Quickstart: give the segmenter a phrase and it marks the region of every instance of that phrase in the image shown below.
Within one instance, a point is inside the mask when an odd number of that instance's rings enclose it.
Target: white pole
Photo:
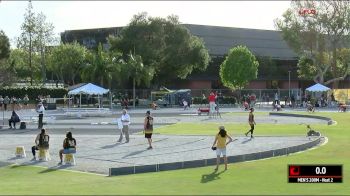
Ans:
[[[110,90],[110,105],[111,111],[113,109],[112,106],[112,92]]]
[[[135,86],[136,80],[135,82],[135,78],[134,76],[133,83],[133,108],[135,108],[135,93],[136,95],[135,90]]]
[[[80,109],[81,107],[81,92],[80,94],[79,107]]]

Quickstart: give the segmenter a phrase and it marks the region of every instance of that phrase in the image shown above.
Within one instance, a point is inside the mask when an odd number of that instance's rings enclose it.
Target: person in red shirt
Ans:
[[[209,104],[210,108],[209,113],[210,111],[210,117],[212,117],[215,111],[215,106],[216,106],[215,102],[216,98],[215,94],[212,92],[211,92],[208,98],[209,100]]]

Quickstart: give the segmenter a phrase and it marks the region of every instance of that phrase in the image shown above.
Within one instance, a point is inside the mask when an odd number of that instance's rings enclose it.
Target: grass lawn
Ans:
[[[237,163],[230,165],[228,170],[224,172],[222,166],[217,173],[213,173],[213,167],[207,167],[155,173],[149,173],[124,176],[108,177],[58,170],[48,171],[44,168],[28,166],[9,166],[0,168],[0,194],[23,194],[27,195],[32,194],[65,194],[69,195],[76,194],[92,195],[101,194],[105,195],[112,194],[122,194],[175,195],[184,194],[189,195],[200,194],[213,195],[232,194],[241,195],[245,194],[254,195],[270,195],[274,194],[281,195],[350,195],[350,128],[349,113],[315,113],[319,115],[331,117],[339,123],[335,126],[320,125],[315,127],[328,137],[329,142],[325,145],[316,149],[292,155],[257,161]],[[287,183],[287,164],[343,164],[343,183],[333,184],[295,184]],[[191,134],[216,134],[217,124],[210,124],[185,124],[169,126],[156,130],[161,133],[174,134],[186,133]],[[259,124],[256,129],[256,135],[282,135],[305,134],[305,126],[297,125],[269,125]],[[227,124],[228,130],[232,130],[231,134],[241,134],[248,129],[247,125]]]
[[[195,123],[179,123],[158,128],[155,131],[155,133],[165,134],[186,135],[214,135],[218,132],[218,128],[220,125],[224,125],[229,134],[233,136],[238,135],[242,135],[250,129],[250,127],[247,121],[249,112],[236,112],[230,113],[224,115],[234,118],[236,116],[246,116],[246,121],[239,123],[220,123],[222,122],[215,123],[211,122]],[[258,123],[255,127],[254,134],[258,136],[261,135],[306,135],[306,125],[292,124],[262,124]],[[311,127],[318,130],[326,130],[330,127],[327,125],[312,125]],[[270,112],[255,112],[255,116],[268,116]],[[304,113],[299,113],[306,115],[305,111]]]

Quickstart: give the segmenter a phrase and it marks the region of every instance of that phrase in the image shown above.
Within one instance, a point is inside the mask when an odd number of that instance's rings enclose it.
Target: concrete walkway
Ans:
[[[54,169],[59,168],[64,168],[81,171],[90,172],[108,175],[110,168],[114,168],[155,164],[177,162],[216,158],[215,151],[211,151],[211,146],[214,140],[214,136],[186,136],[154,135],[153,139],[154,143],[152,150],[147,150],[147,142],[143,135],[132,135],[129,143],[116,143],[117,139],[115,135],[80,135],[75,137],[78,144],[78,151],[75,156],[77,165],[68,167],[63,166],[57,167],[59,161],[58,152],[62,145],[64,135],[52,135],[50,142],[50,152],[52,160],[48,162],[29,161],[32,159],[31,148],[35,135],[19,135],[5,134],[1,135],[0,152],[0,161],[9,162],[20,164],[38,165]],[[304,136],[286,137],[267,137],[255,137],[253,140],[248,137],[234,137],[238,140],[227,146],[227,152],[228,156],[232,156],[272,150],[301,145],[310,142],[310,138]],[[14,155],[17,144],[20,144],[25,147],[27,158],[16,159]]]
[[[146,150],[147,146],[147,142],[143,135],[135,134],[143,129],[143,122],[146,109],[136,109],[129,111],[132,121],[130,129],[131,135],[130,143],[117,143],[117,138],[120,133],[115,124],[115,119],[120,116],[120,111],[113,111],[114,114],[104,117],[94,117],[74,119],[47,119],[47,124],[43,126],[48,129],[51,138],[50,143],[50,152],[52,160],[48,162],[44,162],[30,161],[32,157],[30,149],[38,132],[36,123],[32,122],[28,124],[28,129],[22,130],[18,130],[0,129],[0,163],[14,163],[45,166],[52,169],[63,168],[74,170],[91,172],[108,175],[110,168],[119,168],[146,165],[179,162],[212,159],[216,157],[215,152],[210,149],[214,140],[214,136],[184,136],[164,135],[156,134],[153,136],[154,146],[154,150]],[[316,140],[316,138],[308,138],[304,136],[286,137],[266,136],[257,137],[251,140],[246,137],[234,135],[237,140],[228,146],[227,152],[228,156],[247,155],[258,152],[263,152],[303,145],[304,146]],[[206,116],[197,116],[195,107],[188,110],[184,110],[180,108],[163,108],[159,110],[152,111],[155,121],[155,128],[180,122],[189,123],[216,123],[221,124],[234,123],[247,124],[248,115],[236,116],[225,115],[220,119],[211,119]],[[65,131],[72,130],[78,144],[78,151],[76,155],[76,159],[77,165],[69,167],[64,166],[56,167],[59,160],[58,152],[62,147],[62,143],[65,136]],[[281,124],[327,124],[326,120],[295,117],[277,116],[256,116],[256,123]],[[14,155],[16,146],[25,146],[27,157],[22,159],[16,159]],[[31,110],[24,110],[19,112],[20,115],[37,116],[36,112]],[[244,112],[239,108],[222,108],[221,112]],[[59,111],[47,111],[45,115],[47,117],[53,114],[63,114]],[[257,111],[272,111],[267,109],[257,109]],[[10,111],[5,113],[10,116]],[[302,151],[306,148],[300,148]]]

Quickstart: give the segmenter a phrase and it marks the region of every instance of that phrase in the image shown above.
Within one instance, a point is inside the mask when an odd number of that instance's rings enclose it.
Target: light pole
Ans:
[[[290,94],[290,75],[291,71],[289,69],[288,73],[289,77],[289,99],[291,95]]]

